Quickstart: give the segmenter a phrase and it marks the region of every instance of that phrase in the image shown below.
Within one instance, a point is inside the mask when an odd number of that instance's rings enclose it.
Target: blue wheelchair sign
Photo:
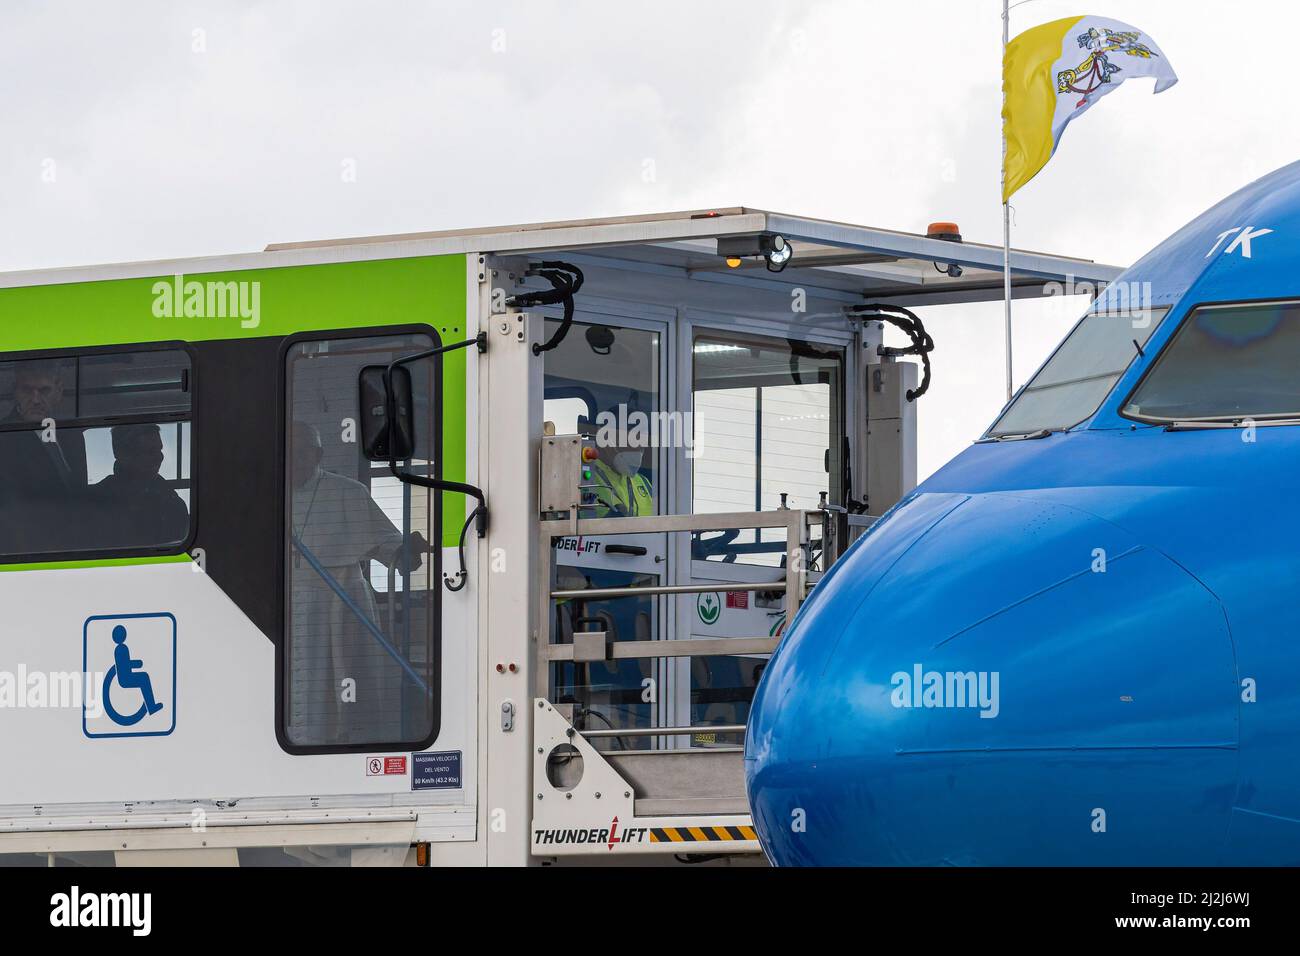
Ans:
[[[87,737],[166,736],[175,729],[176,621],[172,614],[164,613],[94,616],[86,620],[83,630],[83,673],[87,682],[83,703],[83,730]]]

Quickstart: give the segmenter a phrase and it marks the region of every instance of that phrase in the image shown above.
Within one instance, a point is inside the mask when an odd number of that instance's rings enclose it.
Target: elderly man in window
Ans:
[[[65,364],[52,360],[33,360],[13,363],[14,381],[11,410],[0,422],[0,506],[0,548],[9,553],[35,553],[75,546],[83,515],[77,510],[87,485],[85,443],[80,430],[61,428],[61,418],[70,415],[66,400]]]

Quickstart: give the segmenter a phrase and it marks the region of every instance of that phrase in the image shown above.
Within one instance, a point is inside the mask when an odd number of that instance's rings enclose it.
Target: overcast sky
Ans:
[[[773,0],[438,2],[92,0],[81,2],[0,2],[0,136],[0,270],[257,250],[272,242],[740,204],[918,232],[934,219],[955,219],[968,240],[1000,242],[1000,0]],[[1156,97],[1149,78],[1131,81],[1070,127],[1053,162],[1014,198],[1016,246],[1127,264],[1217,199],[1300,154],[1292,101],[1295,9],[1290,1],[1108,0],[1092,8],[1055,0],[1033,0],[1012,11],[1012,33],[1058,17],[1091,13],[1124,20],[1151,34],[1179,72],[1180,84]],[[921,410],[921,472],[927,474],[979,434],[1002,404],[1001,304],[930,309],[935,383]],[[1017,384],[1034,370],[1080,310],[1055,303],[1016,303]]]

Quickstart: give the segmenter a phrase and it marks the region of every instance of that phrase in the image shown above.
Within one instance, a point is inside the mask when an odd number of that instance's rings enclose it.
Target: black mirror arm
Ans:
[[[457,591],[464,587],[469,579],[465,556],[465,538],[471,523],[475,524],[478,538],[484,538],[487,529],[488,511],[485,493],[479,488],[467,483],[437,478],[429,478],[409,473],[398,467],[391,440],[390,443],[389,470],[399,481],[437,491],[459,493],[475,499],[477,503],[461,530],[458,548],[460,568],[454,577],[444,574],[444,583],[448,590]],[[450,345],[431,349],[395,360],[384,371],[385,407],[387,422],[396,422],[396,402],[391,385],[391,374],[397,366],[435,357],[474,345],[481,354],[487,351],[487,332],[481,332],[474,338]],[[435,543],[433,547],[441,547],[440,543]]]
[[[388,367],[388,372],[400,365],[405,365],[462,349],[475,345],[480,354],[487,352],[487,332],[480,332],[473,338],[449,345],[437,347],[397,359],[390,363]],[[386,374],[385,383],[388,379]]]
[[[398,468],[395,462],[390,460],[390,470],[394,476],[403,482],[438,491],[445,491],[464,494],[477,500],[478,505],[470,517],[477,519],[477,537],[485,537],[487,523],[487,505],[484,493],[478,487],[465,483],[449,480],[428,478],[408,473]]]

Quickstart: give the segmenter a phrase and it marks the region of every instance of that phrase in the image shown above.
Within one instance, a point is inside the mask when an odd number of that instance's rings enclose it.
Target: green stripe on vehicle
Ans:
[[[0,565],[0,572],[10,572],[40,570],[63,570],[106,567],[113,567],[192,562],[192,557],[187,554],[128,558],[44,562]]]
[[[304,332],[416,323],[430,324],[446,337],[463,332],[466,310],[466,266],[463,254],[206,273],[187,273],[183,278],[204,283],[258,283],[258,323],[247,327],[239,315],[215,316],[155,315],[165,286],[174,288],[174,275],[0,289],[0,351],[75,348],[181,340],[189,342],[282,336]]]

